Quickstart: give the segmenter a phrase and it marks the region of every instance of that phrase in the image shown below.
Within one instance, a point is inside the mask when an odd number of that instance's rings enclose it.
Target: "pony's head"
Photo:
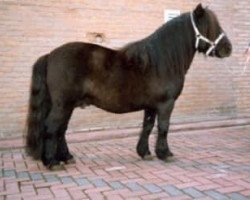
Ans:
[[[221,27],[216,16],[211,10],[207,8],[203,8],[201,4],[199,4],[195,9],[194,11],[190,13],[190,17],[195,34],[196,39],[195,46],[195,47],[198,51],[199,52],[203,53],[208,56],[215,56],[221,58],[227,57],[231,55],[232,49],[232,45],[230,41]]]

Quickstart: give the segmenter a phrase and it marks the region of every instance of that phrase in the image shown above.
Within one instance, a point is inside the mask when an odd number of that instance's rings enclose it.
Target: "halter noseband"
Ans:
[[[210,48],[206,51],[206,56],[208,56],[216,47],[221,40],[225,35],[223,32],[220,34],[214,42],[202,35],[199,31],[196,25],[194,19],[192,11],[190,14],[191,18],[191,21],[196,35],[196,39],[195,48],[198,49],[199,43],[200,40],[204,40],[203,41],[210,44]]]

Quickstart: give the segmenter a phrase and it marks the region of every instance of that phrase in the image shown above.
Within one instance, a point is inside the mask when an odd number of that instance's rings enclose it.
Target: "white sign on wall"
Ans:
[[[179,10],[168,9],[164,10],[164,22],[167,22],[172,19],[180,15],[181,14],[180,10]]]

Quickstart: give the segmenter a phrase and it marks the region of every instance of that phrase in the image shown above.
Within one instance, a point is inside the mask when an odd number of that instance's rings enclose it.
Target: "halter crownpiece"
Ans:
[[[210,48],[206,51],[206,56],[208,56],[216,47],[221,40],[225,35],[223,32],[220,34],[214,42],[209,39],[201,34],[198,29],[196,25],[194,19],[192,11],[190,14],[192,25],[194,29],[196,35],[196,39],[195,48],[198,49],[199,44],[200,40],[204,40],[203,41],[210,44]]]

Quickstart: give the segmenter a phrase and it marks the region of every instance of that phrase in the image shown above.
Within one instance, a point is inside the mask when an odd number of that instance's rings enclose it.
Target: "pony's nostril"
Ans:
[[[228,56],[231,55],[232,51],[232,45],[229,43],[225,45],[224,48],[224,53],[228,55]]]
[[[224,42],[226,43],[221,43],[224,45],[220,48],[222,49],[218,49],[218,56],[224,58],[222,57],[227,57],[231,55],[232,51],[232,47],[231,43],[227,42],[229,43]]]
[[[227,47],[227,51],[229,55],[230,54],[232,53],[232,45],[230,43]]]

